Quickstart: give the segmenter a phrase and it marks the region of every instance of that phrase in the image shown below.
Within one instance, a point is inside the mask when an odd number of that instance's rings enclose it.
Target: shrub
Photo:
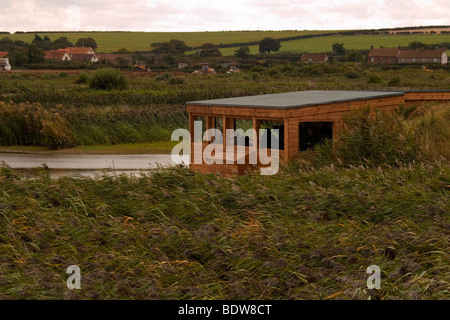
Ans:
[[[70,125],[68,121],[56,111],[49,111],[44,109],[40,103],[25,103],[17,104],[0,102],[0,145],[31,145],[46,146],[52,149],[59,149],[73,147],[75,143]]]
[[[98,71],[93,74],[89,79],[88,83],[90,88],[94,89],[109,90],[124,90],[128,88],[128,80],[126,76],[118,70],[110,68],[106,68]]]
[[[349,70],[344,73],[344,76],[349,79],[356,79],[360,77],[359,73],[354,70]]]
[[[252,67],[251,70],[253,72],[260,73],[258,72],[262,72],[266,69],[264,67],[259,65],[256,65]]]
[[[75,83],[80,84],[88,84],[89,80],[89,79],[91,75],[89,72],[85,71],[84,71],[80,73],[75,81]]]
[[[166,81],[170,79],[171,78],[171,74],[167,72],[166,73],[156,76],[155,79],[157,81]]]
[[[183,78],[179,77],[171,77],[170,79],[169,77],[168,83],[172,85],[177,85],[184,84],[185,82],[185,80]]]
[[[368,105],[367,107],[351,111],[348,115],[344,115],[345,131],[334,144],[333,147],[331,142],[316,148],[317,163],[321,165],[336,163],[340,163],[346,166],[352,165],[356,166],[360,165],[379,166],[396,166],[414,162],[418,156],[418,144],[413,133],[398,114],[388,114],[377,109],[371,109]]]
[[[401,85],[401,81],[400,77],[396,76],[394,77],[388,82],[388,86],[399,86]]]
[[[44,74],[39,78],[46,80],[50,80],[55,78],[55,75],[50,73],[46,73]]]
[[[440,106],[426,106],[414,112],[410,115],[411,121],[411,127],[415,134],[416,139],[420,145],[421,153],[426,159],[439,159],[443,157],[450,161],[450,105],[442,105]],[[414,115],[422,113],[419,117]]]
[[[376,74],[372,74],[374,73],[367,75],[367,81],[370,85],[371,84],[381,83],[381,77]]]

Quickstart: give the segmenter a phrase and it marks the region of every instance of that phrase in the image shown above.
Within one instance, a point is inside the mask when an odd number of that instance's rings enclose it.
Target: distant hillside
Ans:
[[[91,37],[95,39],[99,47],[96,52],[114,52],[121,48],[125,48],[131,51],[149,51],[151,43],[168,41],[172,39],[182,40],[191,47],[198,47],[205,43],[213,43],[220,46],[223,55],[233,55],[236,49],[243,45],[249,45],[252,54],[258,52],[257,42],[268,36],[282,41],[281,52],[309,52],[314,53],[331,51],[332,44],[337,42],[344,43],[345,49],[368,49],[372,46],[377,47],[383,46],[387,47],[406,46],[413,41],[419,41],[430,44],[438,44],[450,41],[450,26],[431,26],[429,27],[414,27],[376,30],[331,30],[319,31],[315,30],[293,31],[234,31],[212,32],[78,32],[37,32],[41,37],[48,35],[52,41],[62,36],[67,37],[70,41],[75,42],[80,38]],[[8,36],[14,40],[33,41],[35,32],[3,34],[0,37]]]
[[[69,41],[74,43],[80,38],[91,37],[95,39],[99,47],[96,52],[114,52],[121,48],[125,48],[132,51],[147,51],[151,50],[150,44],[152,43],[168,41],[172,39],[176,39],[183,40],[188,46],[197,47],[207,43],[221,44],[244,43],[259,41],[266,37],[281,38],[286,38],[307,35],[318,34],[322,31],[230,31],[228,32],[45,32],[35,33],[42,37],[46,35],[52,40],[62,37],[67,37]],[[34,33],[15,33],[17,34],[3,35],[9,37],[14,40],[21,40],[31,42],[34,38]]]
[[[296,52],[301,53],[306,52],[313,53],[328,52],[332,51],[332,47],[333,43],[344,43],[344,47],[347,49],[370,49],[371,46],[378,47],[388,47],[407,46],[410,42],[417,41],[429,44],[440,44],[446,42],[450,42],[450,34],[427,34],[425,35],[351,35],[345,36],[341,35],[303,39],[282,42],[281,52]],[[233,47],[231,48],[225,48],[221,49],[223,55],[233,55],[238,48],[239,47]],[[258,54],[258,45],[249,46],[251,54]]]

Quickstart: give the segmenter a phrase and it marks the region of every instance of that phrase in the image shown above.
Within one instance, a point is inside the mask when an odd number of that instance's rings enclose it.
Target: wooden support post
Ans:
[[[206,116],[206,131],[208,131],[210,129],[214,129],[215,126],[214,122],[215,118],[211,116]],[[206,137],[206,142],[214,142],[210,140],[212,139],[211,138],[211,137],[208,133]]]
[[[228,127],[227,122],[228,124],[228,120],[225,115],[224,115],[222,119],[222,127],[223,133],[222,131],[223,137],[223,152],[225,156],[227,140],[226,130]]]
[[[259,163],[259,141],[260,137],[259,133],[260,125],[260,120],[258,120],[255,118],[253,118],[253,128],[255,136],[253,138],[253,149],[255,153],[256,151],[256,163]]]
[[[290,150],[289,141],[289,123],[288,119],[285,119],[283,123],[284,125],[284,152],[284,159],[286,159],[287,160],[289,156],[289,148]]]
[[[190,142],[191,151],[190,154],[190,164],[193,164],[194,162],[194,126],[195,116],[190,113],[189,114],[189,124]]]

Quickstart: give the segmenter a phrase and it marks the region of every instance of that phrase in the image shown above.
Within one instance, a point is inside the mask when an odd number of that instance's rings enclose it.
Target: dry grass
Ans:
[[[449,299],[450,264],[448,259],[450,230],[449,209],[450,166],[440,164],[397,168],[375,169],[362,168],[340,169],[329,167],[306,170],[289,170],[272,177],[251,175],[233,178],[196,174],[180,168],[165,170],[141,177],[63,178],[52,180],[42,173],[41,178],[25,180],[7,168],[1,169],[0,220],[0,299],[325,299],[333,295],[337,299]],[[66,267],[73,264],[79,265],[82,273],[82,290],[66,290]],[[366,289],[366,267],[377,264],[382,269],[382,290]]]

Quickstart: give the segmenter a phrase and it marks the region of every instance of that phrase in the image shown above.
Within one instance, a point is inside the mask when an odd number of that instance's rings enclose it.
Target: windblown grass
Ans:
[[[164,170],[142,177],[63,178],[52,180],[43,172],[41,178],[25,181],[16,173],[5,167],[1,168],[0,221],[0,299],[322,299],[332,296],[337,299],[449,299],[450,264],[448,260],[450,228],[449,202],[450,167],[442,164],[423,164],[408,167],[377,169],[358,167],[339,169],[333,167],[305,170],[289,170],[275,176],[244,176],[226,179],[216,175],[194,174],[186,169],[178,168]],[[381,290],[367,290],[366,285],[366,267],[377,264],[382,270]],[[73,264],[80,265],[82,289],[70,291],[66,287],[66,268]]]
[[[51,180],[45,170],[36,178],[29,180],[3,165],[0,170],[0,299],[328,299],[448,299],[450,275],[449,247],[450,225],[450,167],[446,161],[449,137],[448,106],[434,105],[403,110],[404,124],[381,116],[363,130],[354,130],[352,140],[341,140],[361,154],[367,134],[375,148],[362,159],[383,148],[374,137],[385,137],[384,142],[390,143],[389,156],[381,159],[374,158],[372,163],[348,161],[344,166],[335,158],[326,164],[292,163],[274,176],[249,175],[236,177],[197,174],[183,168],[163,169],[137,177],[105,175],[96,179],[65,177]],[[56,127],[69,130],[78,144],[87,145],[168,140],[172,128],[188,126],[184,101],[252,94],[314,89],[385,89],[393,74],[384,72],[379,83],[368,84],[366,70],[347,66],[307,66],[286,65],[261,68],[242,75],[205,77],[182,77],[186,81],[175,85],[147,78],[131,79],[129,89],[120,93],[89,89],[83,84],[75,84],[70,75],[61,79],[15,78],[0,79],[1,103],[4,114],[21,107],[23,112],[11,112],[11,119],[22,119],[28,112],[66,121]],[[448,74],[437,70],[433,76],[414,70],[403,70],[400,84],[407,87],[448,88]],[[416,142],[424,158],[419,161],[396,161],[400,156],[402,129],[417,135]],[[80,265],[82,289],[71,291],[66,288],[66,268],[73,264]],[[381,290],[368,290],[366,268],[377,264],[382,270]],[[23,121],[2,121],[3,133]],[[22,134],[19,130],[15,139],[20,140]]]
[[[417,109],[410,116],[413,129],[423,152],[424,156],[430,159],[437,159],[441,157],[450,160],[450,106],[448,105],[428,104]]]
[[[437,70],[432,73],[426,73],[413,69],[392,70],[386,71],[374,66],[357,67],[350,64],[341,64],[311,65],[287,63],[279,65],[258,66],[234,75],[219,74],[215,76],[201,77],[186,75],[171,77],[172,81],[159,81],[150,77],[128,77],[129,86],[127,90],[100,90],[90,89],[86,83],[93,76],[87,74],[47,77],[43,75],[23,74],[1,75],[0,80],[0,101],[4,102],[2,109],[7,105],[17,110],[21,104],[39,106],[40,121],[53,123],[57,113],[70,123],[59,127],[68,131],[73,137],[73,142],[57,146],[110,144],[141,143],[170,140],[170,135],[173,130],[179,128],[187,128],[188,122],[185,103],[189,101],[305,90],[367,90],[450,89],[450,75],[444,70]],[[23,138],[26,134],[22,125],[16,121],[5,121],[4,116],[0,121],[4,133],[0,139],[1,145],[17,144],[49,146],[49,141],[38,136],[33,143]],[[369,81],[371,75],[376,75],[378,80],[374,82]],[[21,118],[20,113],[14,119]],[[396,77],[401,81],[394,81]]]
[[[162,141],[169,141],[173,130],[187,127],[187,114],[183,107],[175,106],[165,106],[141,107],[113,106],[100,108],[92,107],[86,107],[81,110],[75,107],[67,107],[59,106],[47,108],[38,103],[21,103],[17,104],[0,102],[0,144],[4,146],[15,145],[44,146],[54,149],[68,148],[77,145],[112,145],[128,143],[138,143]]]

